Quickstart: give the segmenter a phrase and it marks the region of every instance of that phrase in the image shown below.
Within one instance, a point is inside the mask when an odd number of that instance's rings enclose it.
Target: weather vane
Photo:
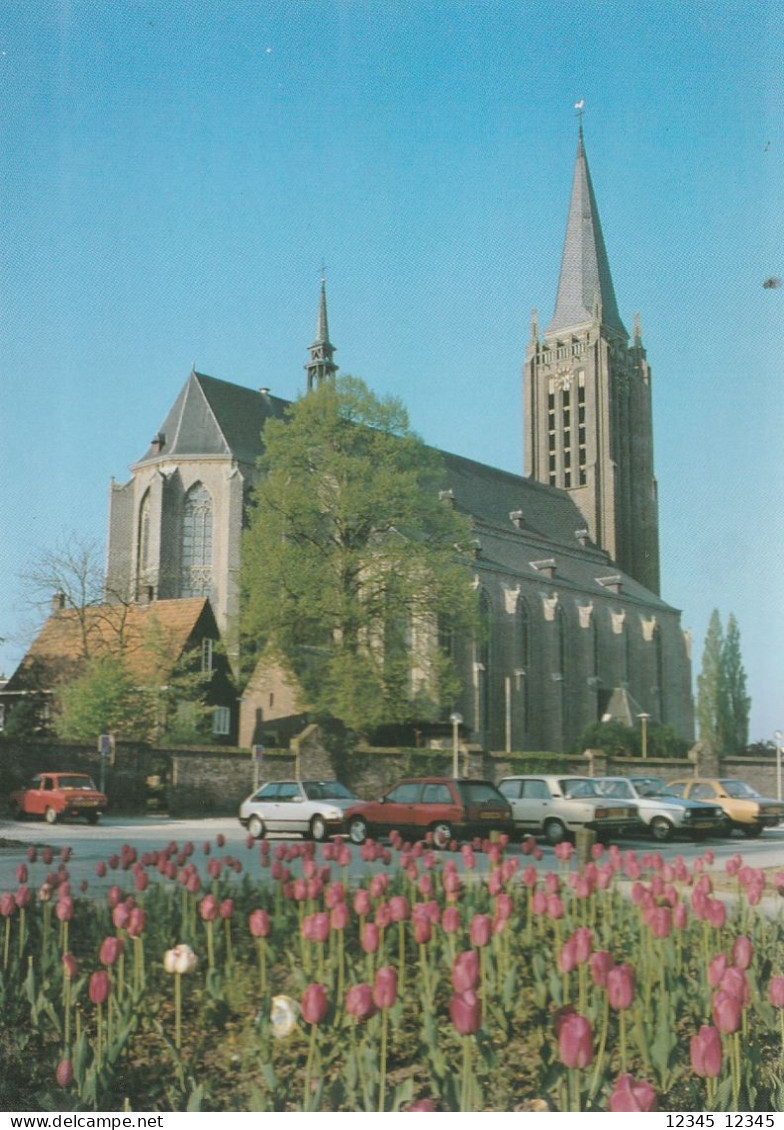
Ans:
[[[576,102],[574,106],[578,120],[580,128],[582,128],[582,120],[585,110],[585,100],[581,99],[580,101]]]

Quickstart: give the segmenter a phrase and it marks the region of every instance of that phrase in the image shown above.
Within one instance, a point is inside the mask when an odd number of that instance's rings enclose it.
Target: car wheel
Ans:
[[[673,832],[673,827],[669,820],[664,817],[659,816],[654,818],[651,822],[650,829],[653,838],[659,842],[667,842],[672,838]]]
[[[729,837],[732,833],[734,825],[731,819],[725,816],[721,821],[718,830],[718,835]]]
[[[57,822],[58,818],[58,814],[55,809],[50,806],[45,809],[45,819],[48,824],[53,824]]]
[[[453,838],[453,832],[449,823],[441,821],[432,826],[431,829],[434,845],[441,850],[447,849]]]
[[[265,835],[265,827],[263,822],[259,816],[255,815],[250,818],[248,825],[248,830],[254,839],[262,839]]]
[[[742,827],[741,831],[745,838],[751,838],[749,839],[757,838],[763,833],[763,825],[749,825]]]
[[[327,830],[324,818],[320,815],[316,815],[311,819],[310,826],[310,833],[311,837],[314,841],[321,842],[327,838]]]
[[[360,845],[367,839],[368,833],[367,825],[364,819],[360,817],[354,817],[350,822],[348,828],[348,834],[352,843]]]
[[[99,822],[100,814],[96,812],[93,812],[86,814],[86,820],[89,825],[97,825]]]
[[[544,832],[545,838],[548,844],[555,846],[565,841],[568,836],[567,829],[561,821],[554,819],[549,819],[544,826]]]

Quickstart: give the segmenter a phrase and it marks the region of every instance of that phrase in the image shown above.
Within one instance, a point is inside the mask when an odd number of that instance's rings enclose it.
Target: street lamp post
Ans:
[[[782,732],[777,730],[774,735],[776,743],[777,786],[777,800],[782,801]]]
[[[450,716],[450,720],[453,730],[453,775],[456,780],[459,776],[459,728],[463,721],[462,715],[454,711]]]
[[[647,723],[651,716],[647,713],[643,712],[637,715],[641,723],[641,752],[643,760],[647,758]]]

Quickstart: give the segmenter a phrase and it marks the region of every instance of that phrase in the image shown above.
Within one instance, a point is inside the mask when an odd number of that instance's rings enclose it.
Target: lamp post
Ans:
[[[651,716],[647,713],[643,712],[637,715],[641,723],[641,752],[643,760],[647,758],[647,723]]]
[[[450,720],[453,730],[453,775],[456,780],[459,776],[459,728],[463,721],[462,715],[454,711],[450,716]]]
[[[774,735],[776,743],[777,786],[777,800],[782,801],[782,732],[777,730]]]

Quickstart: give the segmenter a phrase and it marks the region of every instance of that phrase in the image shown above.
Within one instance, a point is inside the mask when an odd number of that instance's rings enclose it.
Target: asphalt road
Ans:
[[[39,859],[34,865],[28,864],[30,885],[41,883],[50,870],[57,869],[59,851],[67,845],[73,851],[67,866],[74,890],[82,879],[89,883],[89,893],[97,895],[116,882],[129,891],[133,888],[132,875],[109,870],[105,879],[96,878],[95,867],[98,862],[118,853],[123,845],[133,845],[139,855],[164,848],[171,840],[181,845],[191,840],[195,846],[193,862],[207,861],[201,850],[204,841],[211,841],[213,854],[238,858],[246,872],[262,881],[269,880],[269,871],[260,867],[258,847],[246,848],[246,833],[235,818],[172,819],[167,817],[130,817],[106,816],[97,827],[78,821],[49,825],[33,819],[22,821],[0,820],[0,892],[16,888],[15,869],[20,862],[26,862],[27,845],[52,846],[55,861],[48,866]],[[760,839],[748,840],[736,834],[728,839],[714,839],[698,844],[679,839],[663,846],[645,838],[624,838],[619,845],[625,850],[630,848],[640,853],[657,851],[670,861],[680,854],[688,865],[708,847],[715,855],[714,870],[723,872],[725,861],[738,852],[753,867],[784,867],[784,827],[765,831]],[[381,866],[364,864],[359,858],[359,849],[354,847],[350,874],[356,878]],[[543,846],[543,860],[537,866],[544,871],[553,869],[558,865],[551,848]],[[226,837],[224,847],[218,848],[215,841],[219,833]],[[154,868],[148,868],[152,880],[157,874]],[[273,843],[287,837],[270,837]],[[533,862],[532,857],[526,856],[525,863]],[[316,858],[322,858],[319,846]],[[300,838],[288,837],[293,842]]]

